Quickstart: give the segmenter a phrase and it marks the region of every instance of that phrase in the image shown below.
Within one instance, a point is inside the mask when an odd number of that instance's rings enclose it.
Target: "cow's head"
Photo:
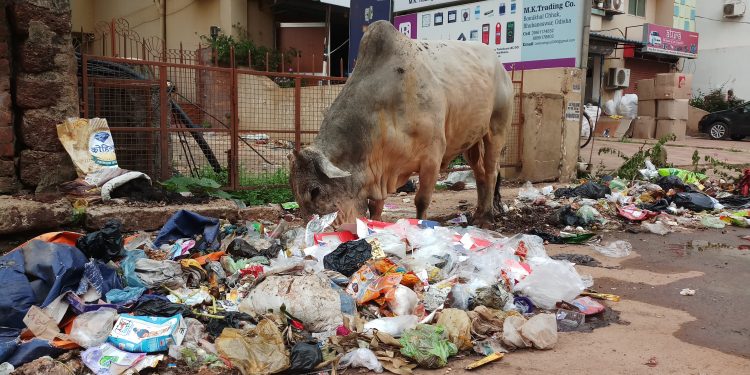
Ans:
[[[357,176],[353,176],[351,172],[343,170],[335,166],[328,158],[315,148],[309,147],[298,152],[296,151],[289,155],[290,163],[290,183],[294,196],[300,207],[302,217],[306,220],[313,214],[322,215],[338,211],[338,215],[335,224],[353,222],[356,218],[365,215],[367,200],[360,197],[362,185]]]

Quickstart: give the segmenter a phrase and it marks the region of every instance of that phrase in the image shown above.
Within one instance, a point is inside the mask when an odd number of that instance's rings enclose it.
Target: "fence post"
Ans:
[[[238,80],[236,63],[235,58],[235,52],[234,47],[231,47],[230,52],[231,82],[231,129],[230,133],[231,141],[231,163],[229,167],[230,181],[230,186],[232,190],[237,190],[239,183],[239,171],[240,167],[239,162],[239,127],[238,104]]]
[[[294,83],[294,96],[295,116],[294,120],[295,128],[295,150],[299,151],[301,148],[301,85],[302,81],[300,77],[296,76]]]
[[[88,57],[86,54],[82,54],[82,86],[82,92],[83,118],[89,119],[88,112],[88,100],[89,96],[88,91]]]
[[[170,109],[169,107],[167,81],[167,66],[163,64],[159,64],[159,84],[160,88],[159,92],[160,96],[160,131],[159,135],[160,151],[160,178],[163,180],[169,179],[171,175],[170,170],[171,170],[169,150],[169,139],[170,137],[168,125],[168,114]]]

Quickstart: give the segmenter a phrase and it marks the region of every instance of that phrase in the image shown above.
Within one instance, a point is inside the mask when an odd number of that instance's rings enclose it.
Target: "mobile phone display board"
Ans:
[[[351,0],[350,5],[349,30],[349,51],[348,72],[351,73],[355,67],[355,63],[359,50],[360,42],[368,25],[379,20],[383,20],[390,21],[392,16],[391,7],[391,0]]]
[[[413,39],[426,40],[452,40],[480,42],[494,47],[498,57],[505,65],[507,69],[533,69],[580,66],[582,39],[584,0],[567,0],[556,2],[545,0],[489,0],[468,3],[395,16],[393,23],[398,30]]]

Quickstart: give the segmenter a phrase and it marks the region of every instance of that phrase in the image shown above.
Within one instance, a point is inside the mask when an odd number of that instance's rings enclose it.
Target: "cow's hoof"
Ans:
[[[483,216],[479,216],[475,217],[471,224],[474,226],[483,229],[494,229],[495,225],[494,221],[492,218],[485,216],[487,215],[481,215]]]

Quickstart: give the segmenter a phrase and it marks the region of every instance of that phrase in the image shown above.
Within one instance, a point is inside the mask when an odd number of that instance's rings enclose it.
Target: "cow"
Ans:
[[[499,204],[498,163],[512,116],[514,91],[511,79],[491,47],[480,43],[455,41],[415,41],[400,33],[387,21],[376,21],[368,27],[362,39],[355,70],[325,114],[318,134],[311,145],[290,154],[290,185],[304,217],[338,211],[336,223],[350,223],[370,210],[371,219],[380,220],[384,199],[405,183],[413,173],[418,173],[419,185],[415,198],[416,217],[421,219],[425,217],[440,170],[460,154],[464,155],[475,175],[478,198],[473,224],[480,226],[491,224]]]

